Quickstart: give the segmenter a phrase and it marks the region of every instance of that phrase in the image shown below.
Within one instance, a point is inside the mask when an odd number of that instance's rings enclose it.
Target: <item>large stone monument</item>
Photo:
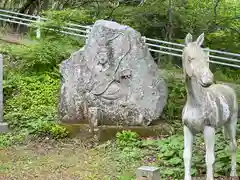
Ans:
[[[147,46],[141,37],[140,33],[130,27],[121,25],[115,22],[102,20],[98,20],[94,25],[86,40],[86,44],[83,48],[71,55],[69,59],[61,63],[60,70],[62,77],[61,91],[59,112],[61,122],[66,123],[89,123],[94,127],[101,125],[148,125],[153,121],[159,118],[166,103],[167,97],[167,89],[165,81],[161,76],[159,70],[150,53]]]

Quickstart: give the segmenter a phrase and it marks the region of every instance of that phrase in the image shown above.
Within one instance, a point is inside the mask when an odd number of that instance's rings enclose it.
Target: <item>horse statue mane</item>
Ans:
[[[236,153],[237,149],[236,136],[236,131],[238,112],[238,105],[235,91],[230,87],[226,85],[214,83],[214,76],[209,67],[209,53],[204,51],[201,47],[204,40],[204,32],[199,36],[196,41],[192,41],[192,36],[189,32],[185,39],[185,46],[183,50],[182,59],[183,70],[187,94],[187,98],[182,113],[182,120],[184,128],[184,150],[185,180],[191,180],[191,174],[190,174],[192,155],[192,145],[194,137],[197,133],[203,132],[206,149],[206,154],[205,158],[207,169],[207,180],[214,180],[213,166],[215,161],[214,149],[215,143],[215,133],[217,128],[223,127],[225,137],[230,139],[230,143],[232,156],[230,176],[237,176],[236,167]]]

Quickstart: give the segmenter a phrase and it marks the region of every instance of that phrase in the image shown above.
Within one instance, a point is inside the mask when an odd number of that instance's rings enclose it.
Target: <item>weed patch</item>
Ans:
[[[120,155],[117,157],[120,159],[121,163],[124,162],[142,165],[152,165],[160,167],[161,177],[164,179],[170,177],[174,179],[183,179],[184,171],[183,157],[184,143],[183,134],[177,134],[166,138],[160,139],[149,138],[138,140],[135,147],[131,146],[130,148],[128,145],[129,140],[126,140],[126,146],[124,149],[121,145],[122,150]],[[217,133],[216,140],[216,162],[214,168],[215,176],[228,176],[230,172],[230,162],[231,164],[230,156],[229,143],[224,140],[222,133]],[[205,160],[205,147],[202,135],[196,137],[193,148],[193,156],[192,166],[191,170],[192,176],[202,176],[206,173]],[[240,153],[237,153],[237,159],[238,165],[240,165],[239,156],[240,158]],[[131,134],[136,134],[132,132],[123,132],[124,136],[127,137],[126,133]],[[118,138],[121,137],[118,134],[116,142],[118,142]],[[135,171],[131,173],[134,175]],[[122,137],[120,141],[123,141]]]
[[[8,122],[10,127],[13,131],[18,133],[2,135],[0,137],[2,141],[1,146],[12,144],[10,143],[22,139],[18,137],[24,137],[26,133],[30,135],[45,136],[58,139],[67,137],[69,134],[66,129],[58,124],[57,114],[60,84],[60,75],[58,71],[58,66],[61,61],[69,57],[70,53],[78,49],[82,42],[82,41],[77,42],[66,37],[56,36],[52,37],[50,36],[44,39],[37,41],[32,44],[22,45],[8,45],[3,47],[0,52],[4,54],[4,80],[3,84],[4,98],[4,120]],[[8,140],[10,135],[13,136],[12,140]]]

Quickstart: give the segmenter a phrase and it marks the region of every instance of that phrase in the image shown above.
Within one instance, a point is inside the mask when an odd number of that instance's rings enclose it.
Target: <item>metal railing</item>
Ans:
[[[147,45],[149,46],[149,50],[155,52],[157,52],[163,54],[171,55],[177,57],[182,57],[182,55],[183,49],[185,45],[183,44],[174,43],[165,41],[148,38],[144,37]],[[204,48],[205,51],[209,51],[209,54],[210,60],[208,61],[214,64],[217,64],[225,66],[240,68],[240,54],[223,51],[215,50],[207,48]],[[170,52],[168,51],[163,51],[166,50],[170,50]],[[170,47],[166,46],[168,45],[172,46]],[[164,45],[159,45],[162,44]]]
[[[36,33],[36,37],[39,38],[41,37],[41,33],[40,28],[37,23],[44,21],[47,21],[48,19],[38,16],[29,15],[10,11],[0,9],[0,21],[2,21],[19,24],[24,25],[29,27],[34,26],[37,28]],[[182,44],[175,43],[171,42],[149,38],[142,36],[144,37],[142,37],[148,46],[149,47],[149,51],[154,52],[161,53],[159,54],[169,55],[177,57],[181,57],[182,55],[184,45]],[[205,48],[204,50],[209,52],[210,62],[214,64],[217,64],[230,67],[240,68],[240,54],[227,52],[223,51],[208,49],[210,48]],[[65,26],[61,27],[60,26],[61,30],[57,30],[53,28],[49,28],[41,27],[41,28],[66,34],[80,37],[85,38],[87,38],[88,34],[93,26],[85,26],[71,23],[67,23]]]
[[[43,22],[48,20],[48,19],[38,16],[29,15],[15,12],[4,10],[0,9],[0,21],[2,21],[24,25],[28,27],[35,27],[37,28],[36,33],[36,37],[39,38],[41,37],[41,33],[40,28],[37,23]],[[66,34],[81,37],[86,38],[88,33],[88,31],[92,28],[89,26],[84,26],[76,24],[71,23],[67,23],[66,26],[60,27],[58,27],[62,29],[61,30],[57,30],[53,28],[40,27],[43,29],[47,29],[51,31],[57,31]]]

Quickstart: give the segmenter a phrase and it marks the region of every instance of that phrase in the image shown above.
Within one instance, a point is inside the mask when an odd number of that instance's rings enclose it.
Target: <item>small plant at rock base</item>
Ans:
[[[141,143],[139,135],[135,132],[129,131],[130,130],[125,130],[121,132],[118,132],[116,135],[116,141],[117,145],[121,148],[130,147],[137,147],[141,145]]]
[[[32,124],[29,124],[29,130],[31,127],[30,133],[33,134],[41,136],[47,136],[54,139],[60,139],[65,138],[69,136],[69,133],[65,127],[63,127],[55,122],[47,121],[35,121],[37,122],[32,122]]]

